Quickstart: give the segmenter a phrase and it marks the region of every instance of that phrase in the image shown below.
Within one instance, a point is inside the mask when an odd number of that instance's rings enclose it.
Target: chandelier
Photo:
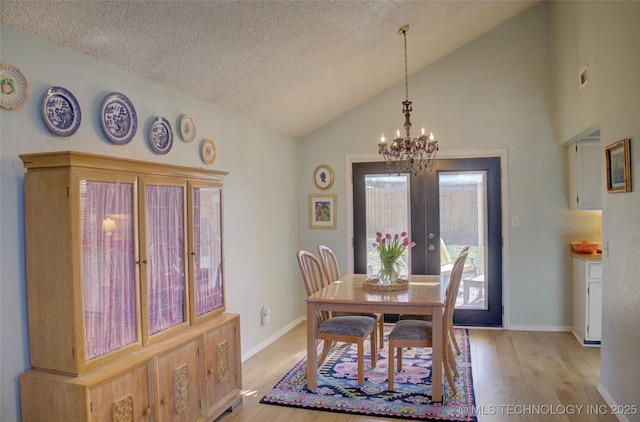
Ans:
[[[435,157],[438,150],[438,143],[432,133],[426,135],[423,127],[422,134],[414,138],[411,137],[411,125],[410,117],[412,110],[412,103],[409,99],[408,92],[407,35],[409,29],[409,25],[405,25],[398,29],[398,34],[402,34],[404,38],[405,82],[406,99],[402,102],[403,106],[403,113],[405,117],[404,127],[405,131],[404,137],[400,137],[400,131],[396,131],[396,137],[390,144],[386,142],[383,133],[378,144],[379,153],[385,160],[389,172],[406,173],[411,173],[417,175],[428,169],[432,168]]]

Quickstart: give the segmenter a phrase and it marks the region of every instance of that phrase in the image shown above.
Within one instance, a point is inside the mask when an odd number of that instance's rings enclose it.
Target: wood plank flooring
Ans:
[[[596,389],[599,380],[600,350],[594,347],[588,348],[582,347],[570,333],[534,332],[470,329],[472,366],[476,398],[476,410],[479,422],[508,420],[519,421],[618,421],[613,415],[595,414],[608,407]],[[261,398],[300,360],[306,355],[306,332],[305,323],[301,323],[275,342],[243,363],[243,403],[232,412],[228,412],[218,417],[217,422],[289,421],[294,422],[352,422],[377,421],[389,419],[290,408],[259,403]]]

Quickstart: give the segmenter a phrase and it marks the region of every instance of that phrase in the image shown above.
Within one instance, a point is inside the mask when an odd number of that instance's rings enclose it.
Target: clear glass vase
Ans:
[[[403,262],[401,260],[393,262],[385,262],[381,259],[381,268],[378,273],[378,279],[380,284],[385,285],[390,285],[396,283],[399,277],[404,266]]]

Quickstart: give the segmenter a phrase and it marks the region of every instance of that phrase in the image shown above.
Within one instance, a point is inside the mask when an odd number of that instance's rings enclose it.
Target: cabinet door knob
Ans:
[[[166,401],[163,397],[160,401],[161,406],[162,405],[165,405],[166,403]]]
[[[151,412],[151,408],[147,408],[144,413],[146,416],[150,416]]]

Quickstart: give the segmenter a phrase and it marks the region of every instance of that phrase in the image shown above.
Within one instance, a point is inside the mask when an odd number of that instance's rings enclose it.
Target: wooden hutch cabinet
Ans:
[[[240,324],[238,315],[225,313],[222,216],[223,172],[71,152],[20,155],[25,167],[25,221],[28,318],[32,370],[21,375],[20,382],[23,420],[108,421],[190,421],[211,420],[241,402]]]

